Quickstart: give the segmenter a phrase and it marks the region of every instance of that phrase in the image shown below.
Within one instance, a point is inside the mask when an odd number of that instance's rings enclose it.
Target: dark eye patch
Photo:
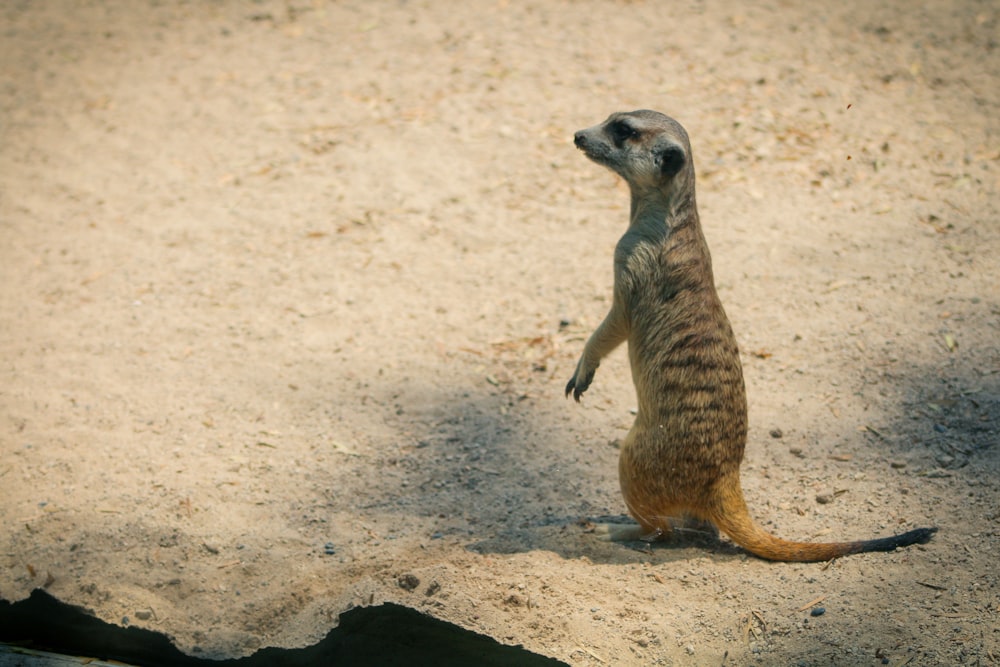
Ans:
[[[609,128],[610,135],[617,146],[621,146],[626,140],[636,138],[639,134],[637,130],[630,126],[627,122],[619,120],[612,123]]]

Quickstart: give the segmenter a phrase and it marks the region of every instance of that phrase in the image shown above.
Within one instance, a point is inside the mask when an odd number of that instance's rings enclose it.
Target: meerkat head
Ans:
[[[573,142],[592,160],[616,172],[628,183],[634,194],[642,195],[658,192],[667,197],[686,188],[694,173],[689,140],[683,127],[673,119],[656,111],[640,110],[614,113],[603,123],[576,133]]]

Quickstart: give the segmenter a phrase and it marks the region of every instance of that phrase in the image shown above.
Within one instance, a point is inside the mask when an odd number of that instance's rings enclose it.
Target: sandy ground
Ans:
[[[1000,24],[997,2],[975,1],[799,3],[685,2],[65,2],[3,2],[0,20],[0,598],[19,601],[38,586],[109,621],[165,631],[187,652],[214,657],[247,655],[262,646],[304,646],[322,637],[346,608],[392,601],[575,665],[987,665],[1000,663]],[[621,516],[615,445],[630,423],[634,397],[624,350],[607,359],[581,406],[562,393],[586,336],[610,303],[612,247],[626,224],[627,194],[621,183],[574,150],[571,134],[615,111],[642,107],[666,111],[688,126],[698,167],[699,201],[720,290],[743,351],[752,422],[743,480],[752,512],[770,531],[796,539],[855,539],[933,524],[942,528],[930,545],[819,564],[774,564],[750,557],[727,541],[691,540],[650,548],[601,542],[584,521]]]

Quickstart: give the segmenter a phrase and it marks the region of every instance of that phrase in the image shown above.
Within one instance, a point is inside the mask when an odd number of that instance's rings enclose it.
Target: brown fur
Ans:
[[[591,159],[623,176],[631,189],[631,224],[615,248],[613,304],[607,316],[587,341],[575,373],[565,391],[577,400],[590,384],[601,359],[626,339],[639,408],[635,422],[622,444],[619,466],[621,489],[630,512],[649,539],[670,534],[672,517],[690,517],[712,523],[745,549],[765,559],[784,561],[821,561],[853,553],[888,550],[929,540],[936,528],[919,529],[888,538],[840,543],[789,542],[766,533],[749,516],[740,484],[740,470],[747,434],[747,405],[737,342],[714,285],[710,254],[700,226],[695,196],[695,174],[687,132],[674,120],[652,110],[612,114],[603,124],[575,133],[575,143]]]

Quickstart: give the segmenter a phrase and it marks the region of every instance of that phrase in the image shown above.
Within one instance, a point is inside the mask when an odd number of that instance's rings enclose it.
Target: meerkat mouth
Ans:
[[[581,133],[577,133],[574,138],[574,144],[587,158],[597,163],[604,165],[606,161],[606,156],[601,152],[596,150],[594,144],[588,141],[586,136]]]

